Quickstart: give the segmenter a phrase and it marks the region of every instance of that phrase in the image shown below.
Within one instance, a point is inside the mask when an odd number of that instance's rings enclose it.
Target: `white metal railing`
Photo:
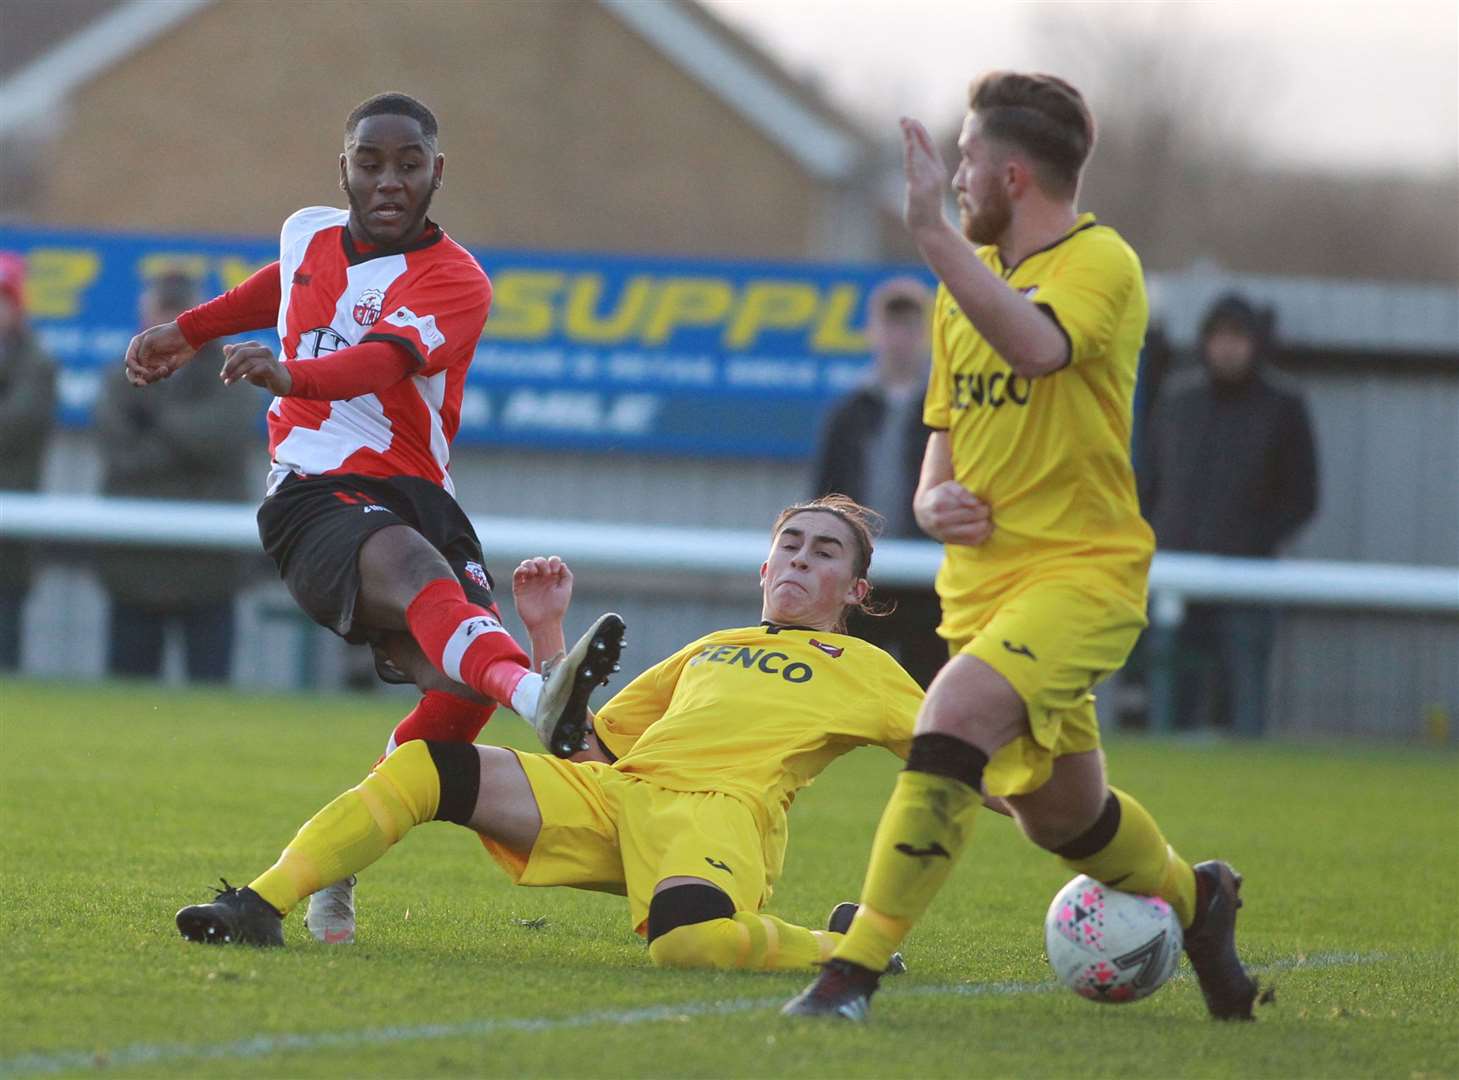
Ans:
[[[1157,554],[1151,570],[1152,618],[1158,623],[1179,623],[1186,601],[1222,602],[1459,614],[1459,566],[1422,566],[1287,559],[1244,559],[1181,553]],[[583,569],[639,569],[662,573],[739,575],[765,558],[767,529],[729,530],[478,516],[472,518],[484,546],[501,564],[535,554],[556,553]],[[0,537],[70,544],[172,545],[256,552],[259,548],[254,505],[0,492]],[[885,540],[878,545],[874,568],[876,582],[886,585],[929,584],[941,562],[941,547],[929,541]]]
[[[1150,579],[1154,663],[1149,690],[1151,726],[1160,731],[1172,726],[1174,706],[1170,664],[1165,659],[1189,601],[1459,615],[1459,566],[1420,566],[1289,559],[1247,559],[1164,552],[1154,558]],[[740,576],[764,559],[768,541],[767,529],[725,530],[481,516],[472,521],[493,562],[505,566],[533,554],[558,554],[581,570],[649,571],[658,575]],[[256,552],[260,549],[253,505],[6,492],[0,495],[0,537],[63,545],[120,544],[180,546]],[[881,585],[929,585],[941,563],[941,546],[929,541],[887,540],[877,545],[874,578]]]

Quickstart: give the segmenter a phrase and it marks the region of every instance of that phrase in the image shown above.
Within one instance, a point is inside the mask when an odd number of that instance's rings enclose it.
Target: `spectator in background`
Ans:
[[[244,501],[251,497],[248,452],[259,438],[254,431],[263,400],[255,390],[233,391],[218,378],[224,360],[220,344],[212,343],[200,350],[196,361],[145,393],[130,385],[120,370],[109,368],[97,399],[96,422],[103,462],[102,490],[106,495],[189,500]],[[248,571],[247,561],[235,553],[198,550],[115,548],[102,551],[98,570],[112,601],[108,671],[117,676],[157,676],[160,672],[166,631],[170,623],[182,631],[189,680],[220,682],[230,678],[234,630],[234,597]],[[188,275],[171,271],[153,279],[140,300],[142,326],[168,322],[200,300],[198,283]]]
[[[55,419],[56,379],[54,363],[41,349],[27,323],[23,299],[25,261],[17,255],[0,252],[0,489],[34,491],[38,488],[44,452]],[[27,542],[0,542],[0,671],[12,671],[19,667],[21,615],[32,577],[32,550]]]
[[[1272,317],[1237,294],[1221,296],[1205,316],[1199,333],[1199,369],[1172,377],[1152,415],[1147,469],[1141,480],[1142,505],[1162,550],[1271,558],[1315,512],[1318,496],[1315,450],[1307,409],[1299,391],[1265,371],[1272,340]],[[1177,716],[1197,720],[1202,716],[1241,735],[1259,736],[1265,728],[1267,671],[1274,630],[1274,614],[1269,608],[1234,605],[1191,605],[1175,645]]]
[[[921,420],[929,369],[929,333],[932,292],[915,277],[897,277],[880,284],[869,297],[867,332],[875,363],[869,380],[836,405],[823,428],[814,465],[812,496],[838,492],[876,510],[885,520],[885,537],[925,539],[913,516],[912,504],[929,432]],[[947,644],[935,632],[941,616],[936,594],[930,583],[924,588],[891,586],[877,591],[892,610],[883,616],[853,612],[848,631],[892,653],[925,690],[948,656]]]
[[[1149,467],[1150,449],[1150,428],[1155,404],[1160,400],[1161,389],[1171,371],[1176,356],[1162,323],[1152,320],[1147,329],[1144,345],[1140,354],[1136,388],[1133,403],[1131,455],[1138,483],[1142,481]]]

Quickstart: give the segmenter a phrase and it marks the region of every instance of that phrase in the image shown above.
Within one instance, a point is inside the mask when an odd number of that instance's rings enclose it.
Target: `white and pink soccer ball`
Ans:
[[[1168,980],[1178,966],[1184,940],[1179,921],[1170,905],[1161,898],[1122,892],[1081,874],[1065,885],[1055,897],[1045,919],[1046,952],[1057,978],[1074,992],[1093,1001],[1112,1004],[1132,1002],[1149,996]]]

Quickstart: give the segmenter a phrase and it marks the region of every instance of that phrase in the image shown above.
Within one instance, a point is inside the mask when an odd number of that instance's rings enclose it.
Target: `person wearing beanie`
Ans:
[[[1237,293],[1219,296],[1201,321],[1196,368],[1171,377],[1152,413],[1148,465],[1141,479],[1141,505],[1156,534],[1159,549],[1247,557],[1274,557],[1314,515],[1318,505],[1318,481],[1313,433],[1305,402],[1297,388],[1268,370],[1273,340],[1273,315]],[[1202,720],[1241,735],[1258,736],[1265,729],[1267,668],[1275,626],[1271,609],[1238,605],[1191,605],[1178,640],[1177,717],[1195,727]]]

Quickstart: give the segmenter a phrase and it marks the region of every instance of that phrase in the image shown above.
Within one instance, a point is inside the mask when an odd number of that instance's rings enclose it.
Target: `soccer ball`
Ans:
[[[1181,926],[1171,906],[1160,898],[1118,891],[1082,874],[1066,884],[1054,898],[1045,919],[1045,941],[1048,958],[1058,980],[1076,993],[1091,1000],[1111,1004],[1135,1001],[1149,996],[1168,980],[1178,966],[1183,943]]]

